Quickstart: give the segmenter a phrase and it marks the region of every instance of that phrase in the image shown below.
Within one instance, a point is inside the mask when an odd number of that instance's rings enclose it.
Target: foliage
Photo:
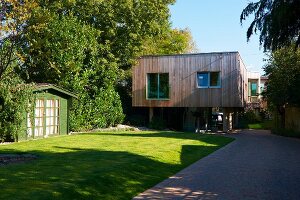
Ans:
[[[104,127],[122,122],[123,116],[121,104],[119,96],[115,91],[113,87],[116,81],[118,71],[114,57],[108,51],[106,46],[98,43],[98,39],[101,35],[99,31],[82,23],[74,16],[59,16],[44,9],[33,14],[34,18],[28,21],[29,26],[25,36],[27,40],[31,45],[22,47],[23,53],[26,57],[25,64],[21,71],[24,77],[29,76],[29,81],[40,82],[47,82],[56,84],[76,93],[80,99],[74,100],[74,104],[71,111],[71,130],[77,130]],[[37,23],[36,19],[39,19],[38,28],[33,25]]]
[[[197,49],[192,37],[192,35],[189,29],[174,29],[166,28],[165,33],[161,34],[162,35],[157,35],[151,38],[146,39],[143,43],[143,49],[140,54],[143,55],[162,55],[175,54],[190,53],[197,52]]]
[[[273,123],[275,123],[271,120],[264,120],[261,122],[257,123],[253,123],[247,124],[245,128],[254,129],[258,129],[271,130],[273,127]]]
[[[292,130],[281,128],[274,128],[270,131],[274,134],[283,136],[290,137],[300,138],[300,132],[298,131]]]
[[[1,166],[0,174],[1,180],[1,199],[108,199],[131,199],[136,195],[178,172],[182,169],[229,143],[234,140],[231,138],[213,135],[202,135],[191,133],[169,132],[144,132],[105,133],[88,133],[65,136],[54,137],[45,139],[0,146],[0,154],[6,153],[21,154],[28,153],[37,155],[38,159],[24,164],[13,164],[6,166]]]
[[[293,47],[285,48],[273,52],[269,59],[269,61],[264,70],[268,76],[267,88],[264,94],[270,104],[276,107],[279,111],[287,104],[291,105],[300,106],[300,50],[294,51]]]
[[[254,18],[248,29],[247,34],[248,41],[253,33],[260,31],[260,43],[264,48],[266,50],[274,50],[279,49],[283,47],[288,46],[294,43],[298,46],[300,45],[300,22],[300,0],[260,0],[254,3],[250,2],[242,12],[240,18],[241,23],[248,17],[253,14]]]
[[[156,35],[160,34],[162,28],[166,27],[169,22],[169,5],[175,2],[175,0],[150,0],[138,0],[134,1],[130,0],[109,0],[105,1],[101,0],[90,1],[82,0],[73,1],[59,0],[55,1],[39,0],[41,8],[48,10],[53,13],[57,13],[59,16],[70,15],[76,16],[80,21],[98,30],[102,33],[98,40],[99,43],[109,47],[110,51],[118,61],[118,66],[125,68],[129,66],[135,59],[145,38],[151,35]]]
[[[29,108],[29,103],[32,99],[32,89],[31,85],[25,84],[19,77],[14,74],[16,73],[11,73],[7,69],[5,73],[12,74],[9,76],[5,76],[1,79],[0,84],[0,142],[9,141],[18,141],[18,134],[22,132],[26,131],[26,127],[24,127],[24,123],[26,118],[25,111],[29,112],[30,106]]]
[[[75,131],[86,130],[110,126],[115,125],[122,122],[124,118],[124,113],[123,115],[122,108],[120,98],[117,92],[112,87],[107,89],[100,89],[99,93],[95,94],[93,99],[83,95],[78,97],[80,98],[73,101],[72,111],[70,117],[71,125],[71,129]]]
[[[262,122],[262,120],[260,116],[256,114],[255,114],[254,110],[250,110],[248,111],[247,111],[239,115],[239,128],[248,128],[249,123],[250,124],[254,124],[257,123]]]
[[[8,75],[8,73],[5,73],[7,68],[9,68],[14,62],[19,61],[19,65],[22,61],[22,59],[17,52],[18,47],[22,40],[22,36],[25,23],[31,15],[32,11],[36,6],[35,0],[21,0],[23,1],[15,0],[0,0],[0,24],[1,22],[0,29],[0,79],[4,74]]]

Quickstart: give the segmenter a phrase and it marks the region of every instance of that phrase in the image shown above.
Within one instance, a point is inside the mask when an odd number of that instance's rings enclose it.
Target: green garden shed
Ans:
[[[35,96],[35,102],[33,110],[33,114],[30,118],[30,113],[27,113],[26,118],[26,125],[27,131],[23,135],[19,135],[19,140],[23,140],[53,136],[58,135],[65,135],[69,133],[69,112],[72,102],[72,98],[78,98],[70,92],[51,84],[44,84],[37,84],[33,92]]]

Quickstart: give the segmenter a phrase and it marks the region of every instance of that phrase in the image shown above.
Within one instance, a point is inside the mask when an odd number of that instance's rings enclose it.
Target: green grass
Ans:
[[[1,192],[0,199],[103,199],[107,200],[114,199],[130,199],[139,193],[147,189],[203,157],[209,154],[232,141],[233,139],[220,136],[208,135],[203,135],[192,133],[166,132],[126,132],[122,133],[88,133],[76,135],[55,137],[33,141],[29,141],[0,146],[0,153],[29,153],[37,155],[39,159],[25,163],[13,164],[0,167],[0,178]]]
[[[272,123],[274,123],[270,120],[266,121],[264,121],[259,123],[249,124],[247,124],[247,127],[250,129],[264,129],[268,130],[272,129]]]

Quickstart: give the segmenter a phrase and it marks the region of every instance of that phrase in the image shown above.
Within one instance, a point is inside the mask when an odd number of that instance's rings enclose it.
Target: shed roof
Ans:
[[[47,83],[37,83],[35,86],[34,91],[41,91],[51,89],[55,90],[61,93],[71,97],[78,98],[76,95],[71,92],[61,88],[55,85]]]

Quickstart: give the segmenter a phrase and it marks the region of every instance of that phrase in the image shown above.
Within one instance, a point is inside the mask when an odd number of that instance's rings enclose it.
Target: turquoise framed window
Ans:
[[[257,83],[253,82],[251,82],[250,88],[251,86],[250,93],[251,91],[251,96],[257,96]]]
[[[148,73],[147,76],[147,99],[169,99],[169,73]]]
[[[220,72],[197,72],[197,84],[198,88],[220,88],[221,86],[221,81]]]

